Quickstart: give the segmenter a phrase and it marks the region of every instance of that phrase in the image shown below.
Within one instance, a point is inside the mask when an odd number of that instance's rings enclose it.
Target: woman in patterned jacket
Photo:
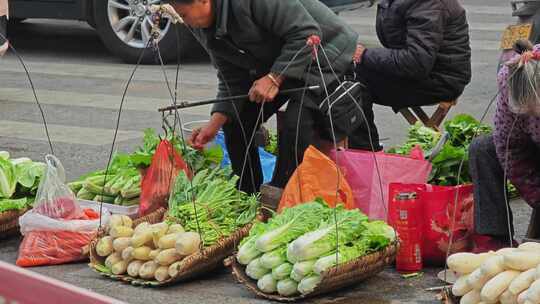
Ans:
[[[469,162],[475,190],[475,229],[477,233],[474,237],[475,247],[474,251],[481,252],[509,246],[513,235],[512,212],[507,204],[506,185],[505,176],[515,185],[521,196],[531,207],[536,208],[540,207],[540,75],[540,45],[536,45],[531,51],[527,51],[512,60],[501,68],[498,77],[498,83],[500,90],[494,121],[495,126],[493,134],[475,139],[471,145],[469,152]]]

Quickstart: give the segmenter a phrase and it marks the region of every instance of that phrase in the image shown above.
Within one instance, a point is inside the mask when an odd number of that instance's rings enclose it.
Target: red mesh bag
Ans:
[[[140,204],[139,211],[139,216],[143,216],[161,207],[166,207],[170,193],[171,185],[180,170],[184,170],[187,176],[191,179],[192,175],[185,162],[170,142],[166,140],[162,140],[159,144],[153,157],[151,164],[143,178],[141,186]]]

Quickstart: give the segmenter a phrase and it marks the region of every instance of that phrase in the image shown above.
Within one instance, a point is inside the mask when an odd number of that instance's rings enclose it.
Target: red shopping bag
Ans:
[[[429,264],[438,265],[444,265],[447,252],[450,245],[450,238],[452,233],[452,245],[449,254],[471,250],[471,236],[474,230],[473,221],[474,214],[473,213],[474,206],[473,189],[473,185],[445,186],[438,186],[426,185],[426,189],[420,192],[421,202],[424,207],[425,220],[424,225],[425,229],[424,234],[424,245],[423,249],[424,261]]]
[[[157,147],[150,166],[146,171],[141,183],[141,192],[140,199],[139,216],[143,216],[161,207],[167,207],[167,203],[169,198],[171,186],[179,171],[184,170],[189,179],[191,176],[191,172],[182,158],[170,142],[166,140],[162,140]]]
[[[473,185],[445,186],[437,186],[425,184],[412,184],[392,183],[389,187],[389,194],[390,198],[401,192],[414,190],[417,194],[416,198],[422,207],[422,211],[424,219],[421,224],[422,238],[422,259],[424,264],[437,265],[444,265],[447,252],[452,253],[468,251],[471,249],[471,236],[474,229],[473,224],[473,210],[474,206],[473,189]],[[449,251],[450,243],[451,236],[453,241]],[[395,211],[390,210],[390,215]]]
[[[420,184],[427,183],[428,177],[432,169],[431,163],[425,160],[421,149],[418,147],[412,150],[410,157],[391,154],[387,154],[383,152],[376,153],[358,150],[350,150],[338,151],[337,158],[334,150],[330,157],[338,163],[347,181],[352,189],[356,208],[360,209],[371,219],[387,220],[388,189],[389,183],[401,183]]]

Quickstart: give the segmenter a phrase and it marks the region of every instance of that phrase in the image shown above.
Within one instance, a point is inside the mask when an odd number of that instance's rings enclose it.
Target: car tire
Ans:
[[[145,14],[137,15],[130,15],[135,14],[126,0],[95,0],[94,5],[94,15],[95,27],[101,39],[107,48],[114,54],[127,63],[136,63],[138,60],[145,45],[142,26],[149,28],[149,24],[146,18],[150,19],[150,15]],[[175,61],[178,55],[183,56],[187,55],[194,44],[196,44],[192,35],[185,26],[170,23],[162,32],[163,35],[158,43],[161,57],[164,63]],[[111,19],[121,19],[125,17],[138,19],[141,28],[140,31],[135,30],[138,39],[131,39],[129,44],[120,37],[127,31],[128,24],[123,30],[115,31]],[[141,60],[141,64],[155,64],[160,63],[153,47],[147,47]],[[110,12],[112,2],[116,3],[120,3],[131,9],[129,11],[122,7],[122,9],[112,8],[113,12]],[[177,44],[178,36],[181,39],[181,43]],[[179,55],[177,53],[178,45],[180,45]],[[115,24],[118,28],[119,21]],[[146,37],[149,37],[147,30]],[[120,13],[125,15],[118,16]],[[125,37],[129,36],[126,33]]]

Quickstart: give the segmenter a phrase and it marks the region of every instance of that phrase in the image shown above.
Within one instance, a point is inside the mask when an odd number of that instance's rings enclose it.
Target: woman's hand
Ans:
[[[189,138],[188,142],[194,149],[202,150],[207,143],[214,139],[221,127],[226,123],[228,119],[226,115],[218,112],[217,112],[212,115],[210,120],[204,127],[195,129]]]

